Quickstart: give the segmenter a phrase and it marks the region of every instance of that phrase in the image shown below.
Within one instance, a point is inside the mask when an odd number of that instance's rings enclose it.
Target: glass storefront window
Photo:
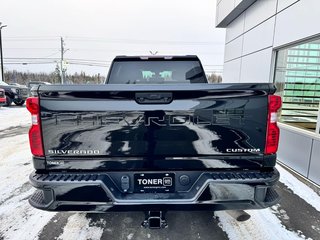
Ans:
[[[280,122],[282,122],[296,127],[306,129],[310,131],[319,133],[320,123],[320,71],[320,39],[279,50],[277,56],[274,82],[275,82],[277,89],[277,94],[283,97],[283,106],[280,113]]]

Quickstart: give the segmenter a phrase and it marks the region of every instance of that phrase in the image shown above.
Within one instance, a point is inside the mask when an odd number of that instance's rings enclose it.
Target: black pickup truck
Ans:
[[[1,81],[0,82],[0,88],[5,90],[5,94],[6,100],[5,106],[10,106],[12,103],[13,102],[18,106],[22,106],[25,102],[25,101],[28,96],[28,92],[26,87],[18,84],[16,85],[10,85],[5,82]]]
[[[152,226],[158,226],[163,223],[161,215],[162,211],[175,210],[197,210],[258,209],[269,207],[280,199],[273,187],[280,177],[275,167],[279,135],[279,129],[276,122],[278,110],[281,106],[281,98],[274,95],[276,88],[270,83],[220,84],[208,84],[202,65],[196,56],[150,57],[121,57],[115,58],[111,66],[105,85],[42,85],[33,90],[34,96],[27,99],[27,107],[32,115],[33,122],[29,133],[35,171],[30,176],[30,182],[38,190],[28,199],[31,205],[40,209],[52,211],[145,211],[149,213],[149,220],[146,224]]]

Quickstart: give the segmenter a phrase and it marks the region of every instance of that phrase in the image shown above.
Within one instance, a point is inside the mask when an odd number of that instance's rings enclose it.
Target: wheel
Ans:
[[[12,103],[12,99],[8,96],[6,96],[6,104],[3,106],[9,107]]]
[[[14,100],[15,105],[20,106],[22,106],[25,102],[25,100]]]

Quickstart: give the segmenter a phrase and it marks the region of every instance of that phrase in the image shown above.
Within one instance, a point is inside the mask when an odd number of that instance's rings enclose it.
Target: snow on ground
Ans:
[[[245,211],[251,215],[251,217],[247,222],[238,222],[225,212],[221,211],[214,213],[219,218],[220,226],[228,235],[229,239],[234,240],[242,239],[251,240],[268,240],[279,239],[284,240],[305,239],[305,237],[298,233],[287,230],[282,224],[280,220],[275,215],[278,211],[279,204],[278,204],[270,208],[261,210],[251,210]],[[278,165],[276,166],[280,173],[280,182],[283,183],[297,195],[311,205],[320,212],[320,196],[282,167]],[[285,218],[289,218],[286,214],[282,212]]]
[[[279,165],[277,165],[277,168],[280,173],[280,181],[283,183],[297,195],[299,196],[316,209],[320,212],[320,196],[315,192],[307,186],[307,185],[300,181],[294,176]]]
[[[0,140],[0,194],[0,231],[4,239],[15,239],[19,240],[28,239],[37,239],[38,234],[42,229],[55,214],[38,210],[30,206],[28,202],[28,197],[35,191],[28,182],[28,176],[32,171],[31,156],[28,143],[28,137],[26,133],[22,135],[1,139]]]
[[[64,228],[63,233],[59,236],[58,240],[68,239],[87,240],[87,239],[96,240],[100,239],[103,233],[103,229],[99,227],[95,226],[89,226],[90,220],[90,219],[86,218],[86,214],[82,213],[78,213],[80,214],[75,214],[69,217],[66,225]]]
[[[0,110],[0,130],[2,130],[10,127],[19,126],[26,126],[31,124],[31,116],[27,109],[26,110],[25,106],[20,107],[16,107],[13,106],[9,107],[1,107]]]
[[[0,140],[0,147],[1,145],[0,154],[0,183],[1,181],[0,190],[1,193],[0,198],[0,203],[4,201],[11,195],[16,191],[18,191],[22,185],[28,181],[28,176],[32,170],[31,165],[31,156],[28,143],[28,136],[26,134],[17,136],[3,139]]]
[[[46,212],[38,210],[30,206],[27,200],[30,195],[34,192],[34,189],[30,189],[25,192],[13,197],[1,205],[0,222],[0,231],[4,239],[17,240],[25,240],[38,239],[38,235],[42,230],[45,225],[54,217],[55,213],[50,212]]]
[[[219,225],[227,234],[230,240],[237,240],[241,239],[248,240],[273,240],[277,239],[286,240],[305,239],[302,237],[298,236],[298,234],[294,232],[289,231],[282,225],[280,220],[273,213],[271,209],[265,209],[261,210],[251,210],[245,211],[251,215],[251,217],[248,221],[242,222],[238,222],[228,214],[223,211],[219,211],[214,214],[219,218]]]

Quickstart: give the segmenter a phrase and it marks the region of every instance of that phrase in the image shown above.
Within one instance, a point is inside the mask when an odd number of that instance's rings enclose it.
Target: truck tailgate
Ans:
[[[272,84],[187,84],[183,85],[72,85],[68,86],[64,85],[40,86],[38,92],[40,97],[42,134],[47,167],[49,169],[132,170],[190,169],[225,168],[244,167],[245,163],[250,167],[258,167],[264,157],[268,104],[268,95],[273,94],[275,90]]]

